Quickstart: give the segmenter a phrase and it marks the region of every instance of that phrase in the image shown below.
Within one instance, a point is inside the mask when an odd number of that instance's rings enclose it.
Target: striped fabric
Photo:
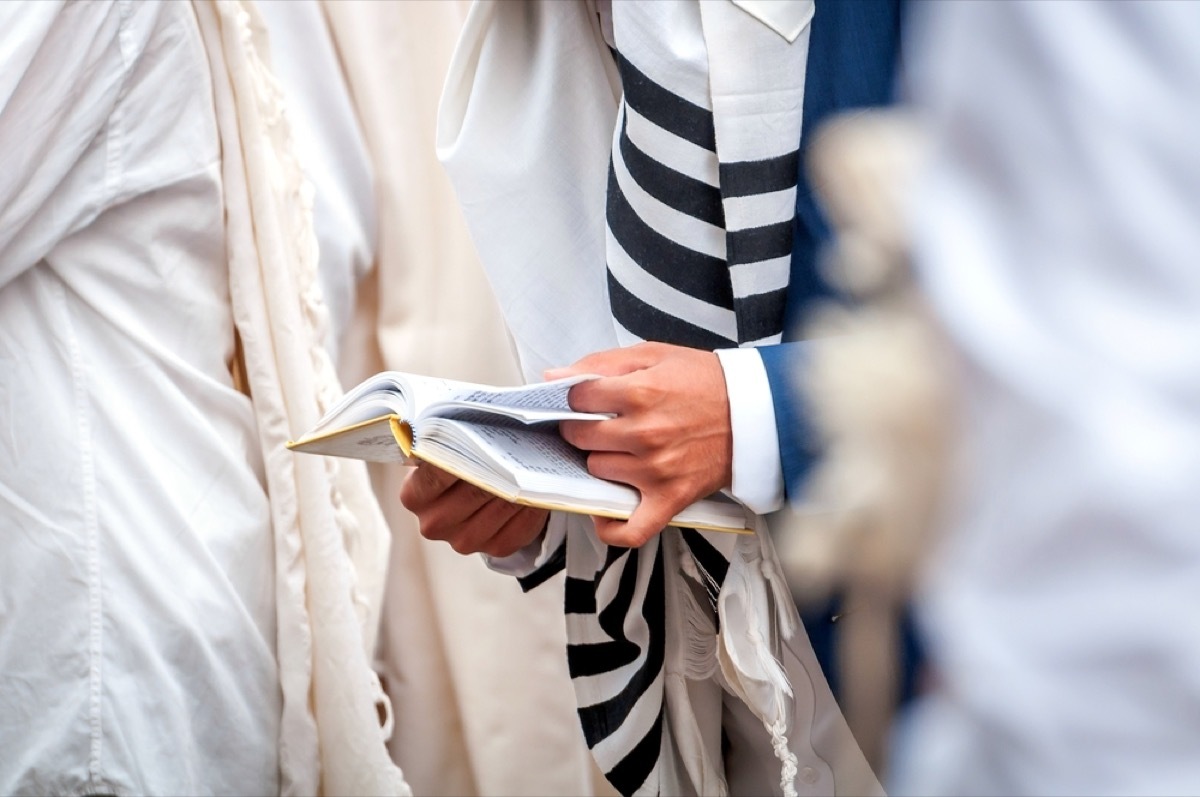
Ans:
[[[615,55],[623,89],[611,153],[606,202],[607,283],[614,325],[623,346],[649,339],[708,350],[780,341],[789,273],[798,159],[799,133],[787,136],[780,153],[778,140],[764,139],[761,158],[725,163],[720,158],[709,87],[708,59],[697,6],[679,3],[613,3]],[[669,529],[638,550],[567,545],[521,584],[528,589],[566,566],[568,663],[578,699],[582,729],[598,764],[621,795],[660,793],[660,759],[664,746],[664,696],[665,594],[664,566],[678,567],[691,585],[710,635],[718,632],[717,601],[737,538],[727,535]],[[664,563],[667,536],[678,535],[685,562]],[[753,151],[754,142],[741,141],[735,151]]]
[[[780,341],[789,273],[798,161],[798,138],[779,154],[777,141],[766,140],[761,159],[720,163],[705,69],[682,70],[679,63],[627,50],[618,39],[617,59],[624,90],[612,151],[607,196],[607,259],[610,302],[622,344],[654,339],[708,350]]]

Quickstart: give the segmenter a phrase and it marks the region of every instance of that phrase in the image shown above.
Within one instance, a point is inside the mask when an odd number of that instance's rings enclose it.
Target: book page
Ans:
[[[415,443],[417,450],[434,444],[455,450],[469,459],[491,461],[515,484],[520,485],[520,474],[535,474],[581,481],[599,481],[586,470],[586,454],[568,444],[552,427],[531,427],[515,420],[476,413],[475,419],[487,418],[486,422],[463,422],[458,419],[437,418],[427,419],[422,426]]]
[[[469,383],[392,371],[384,371],[370,377],[351,389],[333,406],[310,432],[310,436],[341,427],[347,427],[388,414],[394,414],[408,421],[419,415],[423,407],[460,395],[471,393],[488,387]]]
[[[570,409],[567,394],[572,385],[599,377],[584,375],[526,386],[498,387],[385,370],[370,377],[347,392],[304,437],[312,437],[355,425],[386,415],[394,415],[413,423],[425,415],[454,417],[482,412],[515,419],[527,424],[552,422],[566,419],[601,420],[611,416],[599,414],[574,412]]]
[[[527,423],[536,423],[561,420],[603,420],[613,416],[605,414],[579,412],[571,409],[568,400],[568,392],[573,385],[600,377],[593,375],[579,375],[554,381],[509,388],[497,388],[477,386],[469,390],[464,390],[428,408],[427,414],[443,417],[462,417],[471,410],[502,415]]]
[[[412,464],[398,444],[392,429],[390,416],[339,428],[325,435],[304,438],[288,445],[291,450],[304,453],[352,458],[372,462],[391,462],[403,464]]]

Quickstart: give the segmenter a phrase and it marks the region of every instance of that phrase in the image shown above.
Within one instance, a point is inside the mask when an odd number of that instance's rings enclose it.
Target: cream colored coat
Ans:
[[[461,557],[444,544],[425,541],[397,497],[405,469],[388,465],[372,473],[380,500],[394,535],[381,634],[381,668],[395,707],[396,726],[390,749],[417,793],[427,795],[588,794],[611,791],[595,772],[578,724],[566,666],[561,580],[551,582],[524,596],[513,578],[490,572],[479,557]],[[361,288],[358,312],[343,354],[345,384],[384,368],[500,384],[518,383],[519,376],[508,336],[433,148],[438,96],[468,4],[449,2],[339,2],[326,2],[326,12],[374,163],[380,222],[376,276]]]

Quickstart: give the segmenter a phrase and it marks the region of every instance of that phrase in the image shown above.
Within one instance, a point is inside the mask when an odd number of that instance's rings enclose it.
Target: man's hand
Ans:
[[[420,463],[405,479],[400,490],[400,500],[419,520],[421,534],[429,540],[446,540],[457,553],[468,554],[479,552],[500,558],[510,556],[533,542],[546,526],[549,511],[511,503],[491,495],[428,463]]]
[[[732,435],[725,374],[715,353],[660,343],[643,343],[632,347],[601,352],[587,356],[568,368],[547,370],[545,377],[550,380],[581,373],[597,373],[604,378],[575,385],[568,395],[573,410],[617,414],[615,419],[600,421],[561,421],[562,437],[588,452],[588,469],[595,476],[632,485],[641,493],[641,502],[628,521],[594,518],[598,537],[607,544],[637,548],[662,530],[673,516],[693,502],[732,484]]]

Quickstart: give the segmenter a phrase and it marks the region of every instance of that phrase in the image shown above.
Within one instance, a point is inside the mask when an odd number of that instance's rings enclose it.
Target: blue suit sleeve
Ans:
[[[819,455],[818,442],[798,382],[808,361],[811,342],[792,342],[760,347],[759,351],[771,390],[786,497],[790,502],[800,495],[804,480]]]

